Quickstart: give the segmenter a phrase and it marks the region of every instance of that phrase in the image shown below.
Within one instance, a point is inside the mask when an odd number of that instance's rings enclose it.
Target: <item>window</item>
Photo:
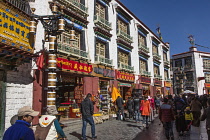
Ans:
[[[72,47],[79,48],[80,50],[80,33],[75,31],[75,37],[76,35],[75,40],[76,41],[72,41]]]
[[[187,72],[189,73],[186,73],[187,82],[194,82],[193,73],[191,72]]]
[[[182,60],[176,60],[175,63],[175,67],[182,67]]]
[[[96,55],[97,55],[101,56],[105,58],[105,44],[104,44],[100,42],[96,42]]]
[[[168,72],[168,70],[164,70],[164,79],[169,79]]]
[[[158,46],[157,46],[153,44],[152,45],[153,54],[158,54]]]
[[[105,19],[105,14],[106,8],[100,4],[98,3],[96,3],[96,15],[97,15]]]
[[[192,65],[192,60],[190,56],[189,58],[185,58],[185,67],[191,67]]]
[[[167,53],[165,52],[163,52],[163,61],[167,61]]]
[[[159,67],[158,66],[154,66],[154,75],[159,75]]]
[[[118,19],[117,22],[118,30],[122,31],[127,34],[128,32],[128,25],[122,21]]]
[[[118,51],[118,54],[119,62],[124,64],[127,65],[128,65],[128,61],[129,59],[128,54],[120,51]]]
[[[203,59],[203,68],[206,69],[210,69],[210,59]]]
[[[138,39],[139,45],[147,46],[146,45],[146,38],[140,34],[138,35]]]
[[[140,58],[140,72],[147,71],[147,61],[141,60]]]
[[[205,76],[205,81],[206,83],[210,83],[210,74],[208,73],[206,73]]]

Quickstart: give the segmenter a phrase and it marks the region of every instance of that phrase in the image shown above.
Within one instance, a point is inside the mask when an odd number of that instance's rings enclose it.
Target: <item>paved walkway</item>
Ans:
[[[97,140],[148,140],[166,140],[164,135],[164,131],[162,125],[159,120],[159,119],[156,118],[152,124],[151,122],[149,129],[145,129],[142,125],[141,123],[135,123],[133,120],[125,121],[112,120],[106,121],[104,123],[96,125],[96,135],[98,136]],[[175,127],[174,125],[174,132],[175,140],[208,140],[207,137],[205,126],[205,122],[201,122],[201,127],[193,127],[192,125],[190,136],[184,136],[180,137],[176,132]],[[81,129],[82,125],[81,120],[79,121],[78,119],[77,125],[73,125],[65,128],[64,129],[66,135],[69,140],[82,140],[81,137]],[[90,126],[88,126],[87,129],[87,138],[91,140],[91,135]]]

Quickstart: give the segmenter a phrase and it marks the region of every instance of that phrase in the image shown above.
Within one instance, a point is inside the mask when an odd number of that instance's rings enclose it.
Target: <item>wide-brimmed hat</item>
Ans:
[[[57,106],[49,106],[51,107],[47,107],[47,111],[46,114],[50,115],[54,115],[58,114],[56,107]]]
[[[38,111],[34,111],[33,108],[32,110],[30,106],[25,106],[23,107],[18,110],[18,114],[16,115],[21,116],[29,115],[32,116],[38,116],[39,112]]]

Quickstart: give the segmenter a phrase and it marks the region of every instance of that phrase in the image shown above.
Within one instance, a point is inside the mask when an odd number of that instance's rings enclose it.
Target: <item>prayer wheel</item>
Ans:
[[[65,23],[64,19],[59,19],[58,24],[59,22],[58,27],[59,32],[60,31],[64,31],[65,29],[64,30],[65,26],[64,21]]]
[[[36,32],[36,22],[34,21],[30,21],[30,23],[29,32],[34,33]]]

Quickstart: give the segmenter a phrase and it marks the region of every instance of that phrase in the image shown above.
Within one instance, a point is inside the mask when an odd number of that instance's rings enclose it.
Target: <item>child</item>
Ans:
[[[186,107],[185,112],[185,119],[186,129],[187,133],[190,129],[192,123],[193,117],[193,115],[190,109],[190,107]]]

